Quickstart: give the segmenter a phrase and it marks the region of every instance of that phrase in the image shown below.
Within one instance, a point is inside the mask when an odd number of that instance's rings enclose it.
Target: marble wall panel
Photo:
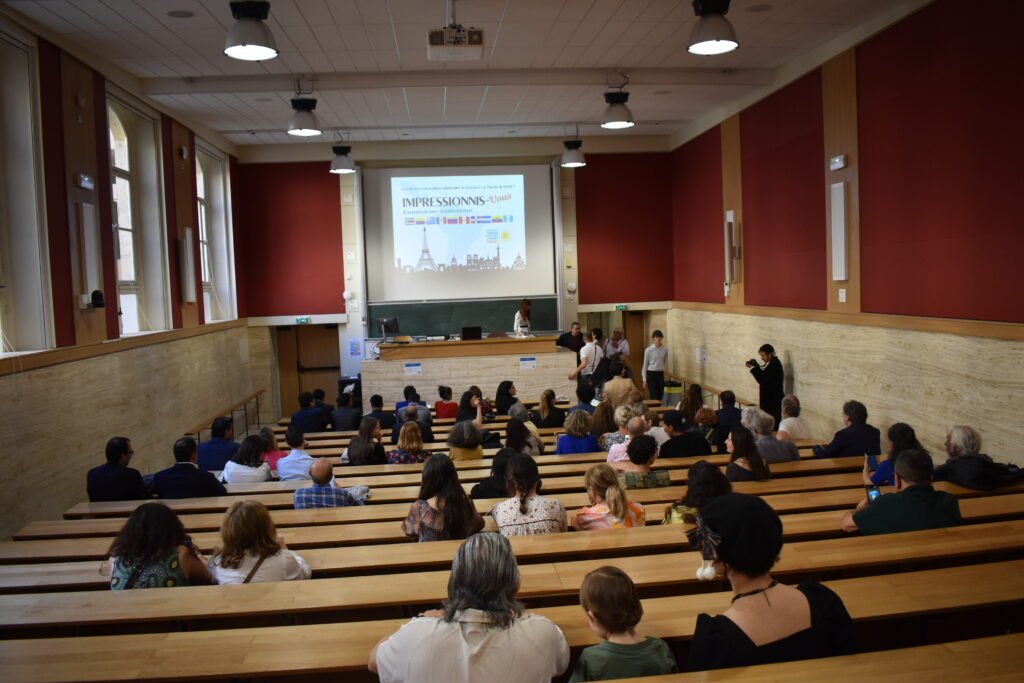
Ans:
[[[870,422],[884,431],[896,421],[913,425],[923,443],[941,463],[944,458],[942,445],[949,426],[967,423],[982,432],[984,450],[998,460],[1024,464],[1024,420],[1020,419],[1017,402],[1024,398],[1024,343],[975,337],[711,312],[674,309],[667,311],[667,335],[675,374],[721,389],[733,389],[739,397],[757,400],[757,385],[744,366],[746,360],[756,356],[759,345],[768,342],[775,347],[786,370],[786,388],[800,397],[806,421],[818,437],[827,438],[841,427],[841,406],[845,400],[856,399],[867,405]],[[707,348],[707,366],[698,364],[694,349]]]

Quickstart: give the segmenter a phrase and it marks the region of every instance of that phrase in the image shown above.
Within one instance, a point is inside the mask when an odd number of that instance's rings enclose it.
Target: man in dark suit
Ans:
[[[327,431],[326,430],[331,416],[322,409],[315,406],[313,393],[303,391],[298,398],[300,409],[291,414],[291,424],[295,425],[305,434]]]
[[[239,444],[234,441],[233,430],[233,419],[228,416],[215,418],[211,430],[211,438],[198,446],[198,467],[205,471],[222,471],[228,461],[232,459],[239,448]]]
[[[314,400],[314,406],[325,412],[329,420],[334,408],[325,401],[326,393],[323,389],[317,388],[312,392]]]
[[[752,358],[745,364],[759,385],[759,407],[772,416],[776,425],[781,424],[781,402],[785,394],[784,387],[784,369],[782,363],[775,354],[775,348],[770,344],[763,344],[759,349],[759,354],[763,367]]]
[[[127,466],[134,453],[129,439],[125,437],[114,437],[107,441],[105,454],[106,463],[91,469],[87,474],[87,491],[90,502],[137,500],[149,497],[140,472]]]
[[[197,464],[197,448],[195,440],[190,437],[183,437],[175,442],[173,452],[176,463],[171,467],[156,473],[153,477],[154,491],[159,498],[172,499],[219,496],[226,495],[226,489],[212,473],[200,470]]]
[[[676,410],[669,410],[662,415],[662,427],[669,436],[669,440],[662,444],[659,451],[658,457],[662,458],[671,457],[689,457],[711,454],[711,447],[707,440],[701,432],[696,430],[688,430],[685,425],[682,413]]]
[[[814,458],[827,458],[861,456],[865,455],[876,456],[880,454],[880,433],[878,429],[868,424],[867,419],[868,415],[866,407],[858,401],[850,400],[843,405],[843,419],[844,428],[836,432],[831,443],[826,446],[817,445],[813,447]],[[870,469],[874,469],[878,466],[875,457],[869,457]]]
[[[337,408],[331,414],[332,429],[335,431],[345,431],[358,429],[361,416],[360,412],[352,407],[351,393],[343,392],[337,399]]]
[[[716,411],[715,438],[714,436],[717,453],[726,453],[726,441],[732,427],[741,424],[742,411],[736,407],[736,398],[734,393],[730,390],[721,391],[720,398],[722,408]]]
[[[370,397],[370,402],[371,412],[365,415],[365,417],[372,417],[378,420],[382,430],[388,430],[392,428],[396,422],[395,417],[393,412],[383,410],[384,404],[382,396],[375,394]]]
[[[430,424],[418,419],[419,416],[418,411],[419,406],[415,403],[409,403],[399,414],[400,420],[393,425],[391,435],[391,444],[397,444],[400,431],[404,423],[410,421],[415,422],[419,425],[422,440],[425,445],[434,441],[434,436]]]

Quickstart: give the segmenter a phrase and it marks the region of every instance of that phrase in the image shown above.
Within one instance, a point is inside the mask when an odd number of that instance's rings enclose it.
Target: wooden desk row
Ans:
[[[0,645],[0,666],[9,680],[27,682],[115,681],[220,679],[256,676],[279,676],[364,670],[369,650],[381,637],[397,629],[405,619],[388,620],[204,631],[2,641]],[[1006,576],[1019,576],[1024,569],[1022,561],[1014,561],[831,581],[826,584],[841,597],[855,622],[896,619],[989,606],[1014,605],[1024,601],[1024,586],[1018,581],[1005,581]],[[644,618],[639,628],[645,634],[671,640],[691,639],[698,613],[718,613],[727,608],[732,593],[717,593],[648,599],[644,601]],[[599,642],[587,625],[577,604],[533,610],[555,622],[563,630],[571,647],[579,648]],[[125,599],[107,619],[126,624],[143,611],[128,608],[131,601],[147,598],[146,593],[162,594],[170,611],[175,611],[173,592],[202,590],[178,588],[174,590],[126,592],[116,596]],[[216,601],[207,604],[204,613],[210,616],[223,606],[247,603],[247,590],[259,585],[218,587]],[[898,671],[903,661],[893,652],[874,656],[875,671]],[[1007,670],[1011,676],[1019,672],[1018,652],[1006,647],[981,651],[1014,658],[1018,667]],[[65,623],[75,623],[77,616],[97,615],[92,607],[67,611]],[[816,671],[820,661],[781,665],[805,671]],[[972,659],[971,666],[980,671],[993,671],[993,664]],[[1011,643],[1018,648],[1024,645],[1024,636],[1014,636]],[[960,652],[971,652],[967,644],[959,644]],[[293,613],[301,612],[300,604],[288,608]]]

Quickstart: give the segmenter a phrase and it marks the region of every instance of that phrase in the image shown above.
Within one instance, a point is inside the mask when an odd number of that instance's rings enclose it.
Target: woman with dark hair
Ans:
[[[440,400],[435,403],[434,408],[434,415],[435,419],[453,418],[457,416],[459,405],[452,401],[453,394],[451,387],[442,385],[438,387],[438,392]]]
[[[504,536],[535,535],[567,531],[568,526],[566,510],[560,501],[538,495],[541,483],[538,467],[532,457],[519,455],[511,459],[507,466],[507,478],[509,499],[497,504],[491,509],[490,514],[497,524],[499,532]]]
[[[566,411],[555,406],[556,398],[555,392],[551,389],[546,389],[541,394],[537,410],[534,414],[534,422],[539,428],[563,427],[566,416]]]
[[[700,510],[696,527],[687,532],[690,544],[700,552],[703,560],[697,579],[710,582],[723,575],[733,591],[731,606],[720,615],[698,614],[687,667],[695,671],[749,666],[846,654],[854,650],[852,621],[841,599],[828,588],[814,581],[794,586],[782,585],[770,573],[782,549],[782,523],[775,511],[759,497],[731,493],[714,499]]]
[[[222,545],[215,552],[209,563],[210,568],[218,584],[231,584],[310,579],[311,569],[305,560],[287,548],[283,541],[278,535],[269,511],[261,502],[250,500],[235,502],[225,515],[220,530]]]
[[[615,420],[615,409],[611,404],[606,401],[602,401],[595,409],[592,418],[592,423],[591,432],[595,437],[599,439],[604,435],[610,433],[615,432],[619,429]]]
[[[894,483],[894,469],[896,460],[900,453],[906,450],[915,450],[928,453],[917,439],[915,430],[908,424],[900,422],[892,425],[888,430],[886,435],[889,445],[886,460],[880,463],[874,473],[870,473],[868,458],[865,458],[864,475],[864,485],[881,485]]]
[[[507,464],[510,459],[520,454],[509,448],[502,448],[493,456],[490,474],[488,478],[474,485],[470,493],[472,499],[493,499],[498,498],[505,499],[508,495],[507,474]]]
[[[416,501],[412,503],[408,516],[402,523],[402,529],[406,536],[422,542],[465,538],[480,531],[485,526],[482,518],[460,484],[457,472],[451,460],[443,454],[434,454],[424,464],[421,487]]]
[[[532,456],[543,454],[543,444],[529,430],[523,420],[514,417],[509,419],[506,428],[506,440],[505,445],[520,454]]]
[[[495,410],[497,415],[507,415],[510,407],[517,401],[516,396],[516,391],[513,381],[506,380],[499,383],[495,396]]]
[[[387,464],[387,456],[381,441],[381,432],[379,420],[371,417],[363,417],[359,425],[357,436],[353,437],[343,455],[342,461],[352,465],[370,465]]]
[[[663,524],[694,524],[699,510],[716,498],[730,493],[732,489],[731,484],[720,468],[704,460],[700,460],[690,467],[687,474],[687,486],[686,493],[679,499],[666,508]]]
[[[482,411],[485,416],[493,415],[494,411],[494,408],[490,401],[483,396],[482,391],[478,385],[472,385],[467,389],[475,396],[476,396],[480,403]]]
[[[696,405],[698,409],[704,406],[703,389],[701,385],[697,384],[691,384],[686,388],[686,393],[690,395],[693,401]]]
[[[468,390],[461,395],[456,416],[456,422],[462,422],[467,421],[472,422],[479,427],[483,425],[483,401],[472,390]]]
[[[121,590],[211,584],[213,580],[201,556],[175,513],[163,503],[151,502],[137,506],[113,541],[108,551],[111,590]]]
[[[677,409],[682,415],[685,428],[686,431],[692,431],[697,430],[696,416],[701,406],[697,402],[693,395],[688,392],[683,394],[681,401],[677,404]]]
[[[569,664],[569,649],[565,637],[557,626],[544,617],[526,612],[516,596],[520,583],[519,570],[509,542],[498,534],[485,532],[470,537],[458,549],[453,560],[448,585],[448,598],[441,609],[424,612],[378,643],[369,654],[368,669],[383,681],[443,681],[447,683],[469,683],[479,681],[501,681],[505,683],[531,683],[551,680],[563,672]]]
[[[478,460],[483,458],[482,440],[483,436],[480,429],[472,422],[462,421],[455,424],[450,431],[446,442],[449,447],[449,455],[452,460]]]
[[[745,481],[767,481],[771,478],[769,466],[763,459],[758,450],[752,433],[745,427],[738,425],[731,428],[726,444],[727,451],[730,455],[730,462],[726,470],[726,476],[730,482]]]
[[[277,437],[272,427],[267,426],[260,430],[259,435],[265,442],[265,449],[263,453],[263,459],[269,466],[272,471],[276,471],[277,465],[277,461],[288,454],[279,448]]]
[[[521,301],[515,316],[513,329],[516,337],[529,337],[531,334],[531,311],[532,305],[529,299],[524,298]]]
[[[270,481],[272,477],[270,465],[264,461],[263,456],[267,444],[259,435],[252,435],[245,438],[231,460],[227,462],[221,475],[221,481],[227,484],[254,483]]]

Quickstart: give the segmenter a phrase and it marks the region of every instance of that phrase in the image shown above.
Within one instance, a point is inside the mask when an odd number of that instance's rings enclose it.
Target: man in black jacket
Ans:
[[[747,361],[746,365],[759,385],[759,407],[775,419],[775,425],[781,424],[781,402],[785,394],[784,387],[784,371],[781,361],[776,357],[774,347],[770,344],[763,344],[759,349],[759,355],[763,366],[752,359]]]
[[[866,407],[859,401],[852,400],[844,403],[842,417],[844,428],[836,432],[831,443],[826,446],[817,445],[813,447],[814,458],[827,458],[861,456],[865,455],[876,456],[881,453],[880,444],[880,433],[878,429],[868,424],[867,419],[868,415]],[[878,466],[875,457],[870,457],[869,463],[872,470]]]
[[[176,463],[171,467],[156,473],[153,477],[153,487],[158,498],[172,499],[206,497],[226,495],[226,489],[211,472],[200,470],[197,465],[197,448],[195,440],[190,437],[183,437],[175,442],[173,452]]]
[[[108,440],[105,451],[106,463],[91,469],[87,474],[87,491],[90,502],[118,501],[143,499],[149,497],[140,472],[128,465],[134,453],[129,439],[125,437],[114,437]]]
[[[726,453],[726,440],[732,427],[741,424],[742,411],[736,407],[736,398],[734,392],[730,390],[721,391],[720,398],[722,408],[716,411],[715,437],[716,452],[721,453]]]
[[[675,457],[691,457],[711,454],[710,444],[700,431],[687,429],[681,412],[674,410],[668,410],[662,416],[662,427],[671,438],[660,446],[658,458]]]

